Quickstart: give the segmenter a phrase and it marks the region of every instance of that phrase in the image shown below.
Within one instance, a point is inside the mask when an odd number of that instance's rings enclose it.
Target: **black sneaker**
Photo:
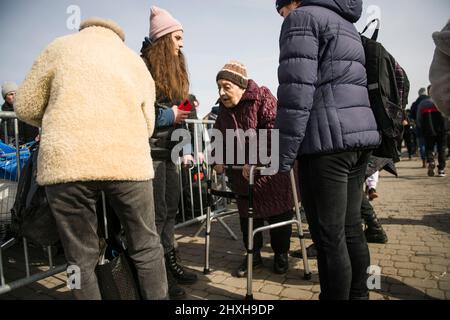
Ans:
[[[248,276],[247,275],[247,256],[246,254],[245,258],[241,264],[238,268],[236,272],[236,276],[240,278]],[[253,254],[253,269],[255,269],[263,265],[263,264],[260,252],[257,252]]]
[[[274,262],[273,269],[276,274],[285,274],[288,270],[289,266],[288,259],[288,254],[286,253],[282,254],[275,254],[274,257]]]

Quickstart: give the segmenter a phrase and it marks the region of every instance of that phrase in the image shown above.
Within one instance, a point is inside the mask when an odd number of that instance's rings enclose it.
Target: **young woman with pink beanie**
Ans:
[[[154,181],[154,190],[156,221],[156,225],[165,254],[167,276],[169,287],[169,295],[173,300],[185,296],[185,291],[177,284],[192,284],[197,281],[197,277],[194,273],[188,272],[178,263],[174,245],[174,234],[175,218],[177,213],[180,196],[179,180],[177,167],[171,160],[171,153],[175,143],[171,141],[171,136],[174,129],[188,117],[189,112],[178,110],[178,106],[189,96],[189,82],[185,59],[181,50],[183,46],[183,28],[180,22],[173,18],[171,14],[165,10],[154,6],[151,9],[149,37],[146,38],[141,51],[144,60],[155,82],[156,92],[156,102],[155,106],[156,116],[155,131],[150,141],[155,176]],[[192,157],[190,154],[184,157]]]

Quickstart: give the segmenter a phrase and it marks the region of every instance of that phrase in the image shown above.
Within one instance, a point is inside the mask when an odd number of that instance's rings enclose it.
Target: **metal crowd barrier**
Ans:
[[[17,191],[17,187],[20,176],[20,166],[18,166],[17,173],[14,177],[10,176],[0,176],[0,287],[0,295],[33,283],[67,270],[67,265],[55,266],[53,260],[52,247],[47,247],[48,261],[48,270],[31,275],[30,264],[29,245],[27,239],[14,237],[6,240],[7,232],[11,224],[11,209],[14,203]],[[202,222],[201,228],[196,233],[197,236],[206,224],[207,216],[205,212],[207,205],[203,200],[202,193],[202,184],[198,183],[198,203],[202,214],[195,216],[196,205],[194,199],[194,193],[192,175],[192,171],[196,170],[199,178],[201,174],[201,168],[192,164],[189,168],[190,208],[192,212],[188,212],[184,205],[183,183],[181,175],[182,165],[180,160],[179,165],[180,175],[179,180],[181,192],[181,211],[182,221],[175,226],[178,228],[197,223]],[[14,246],[20,244],[21,241],[23,245],[23,252],[25,263],[24,277],[7,283],[5,277],[5,268],[3,262],[3,253]],[[0,112],[0,130],[5,133],[3,136],[6,144],[13,146],[16,150],[15,155],[16,159],[20,159],[19,132],[19,126],[17,116],[12,112]],[[216,220],[221,224],[234,240],[239,239],[223,220],[224,216],[237,213],[237,210],[231,210],[227,208],[228,201],[220,197],[216,197],[214,203],[217,209],[209,216],[210,221]],[[207,135],[206,131],[208,127],[213,125],[215,121],[190,120],[186,120],[187,125],[194,125],[195,139],[196,140],[194,153],[198,155],[201,151],[199,146],[202,146],[202,141],[199,141],[199,133]],[[205,177],[212,174],[216,183],[224,176],[218,177],[207,164],[203,169],[205,172]],[[14,136],[8,136],[8,126],[12,124],[14,127]],[[0,155],[0,159],[7,156],[11,157],[11,154]],[[206,164],[209,154],[205,152]],[[207,136],[204,140],[208,143]],[[222,182],[225,188],[225,181]]]
[[[0,162],[3,166],[7,167],[9,161],[15,160],[17,164],[16,175],[3,169],[0,173],[0,295],[4,294],[16,289],[57,274],[66,270],[67,266],[63,265],[55,266],[53,260],[52,246],[45,248],[48,256],[48,269],[44,271],[33,274],[31,272],[30,266],[29,245],[26,238],[20,238],[14,237],[7,239],[9,229],[11,225],[11,212],[16,196],[18,182],[20,178],[21,172],[20,160],[22,155],[19,144],[19,122],[14,112],[6,112],[0,111],[0,129],[2,133],[3,142],[7,145],[15,148],[15,153],[0,153]],[[24,277],[7,282],[5,275],[5,270],[3,258],[3,253],[15,245],[19,245],[22,239],[23,251],[25,263]],[[12,125],[15,133],[11,136],[9,132]]]
[[[184,187],[181,173],[183,169],[181,159],[178,164],[178,168],[180,173],[179,178],[179,186],[181,190],[181,205],[180,212],[182,221],[175,226],[175,229],[201,222],[200,228],[194,235],[196,238],[206,226],[208,217],[206,213],[207,205],[204,201],[202,194],[207,192],[206,184],[203,188],[201,181],[198,184],[198,204],[201,215],[195,216],[196,207],[194,197],[194,191],[192,177],[192,173],[195,169],[199,180],[203,172],[205,178],[211,175],[213,182],[217,185],[219,184],[226,189],[225,175],[218,176],[207,163],[209,163],[208,158],[208,150],[210,142],[207,130],[213,126],[216,121],[206,120],[198,120],[188,119],[186,122],[186,128],[192,124],[194,128],[194,154],[198,160],[200,152],[204,154],[205,162],[203,165],[197,165],[191,164],[188,169],[190,197],[190,213],[184,205],[185,197],[183,192]],[[221,197],[214,197],[214,205],[215,209],[208,219],[218,221],[221,226],[228,232],[232,239],[238,240],[238,238],[228,225],[224,222],[223,217],[234,214],[238,212],[237,210],[228,208],[229,201]],[[206,152],[203,152],[203,144],[204,142]],[[203,167],[204,173],[200,168]]]

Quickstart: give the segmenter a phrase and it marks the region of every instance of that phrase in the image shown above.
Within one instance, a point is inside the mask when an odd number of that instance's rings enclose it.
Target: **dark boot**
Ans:
[[[274,254],[274,262],[273,269],[276,274],[285,274],[288,270],[289,266],[288,259],[288,254],[286,253],[282,253],[284,254]]]
[[[184,298],[186,294],[184,289],[179,286],[178,285],[176,280],[172,274],[169,270],[166,270],[168,285],[168,290],[169,296],[171,300],[176,300]]]
[[[382,226],[378,220],[375,214],[372,215],[367,217],[366,217],[365,221],[366,225],[364,232],[368,243],[378,243],[383,244],[388,242],[388,239],[386,234]]]
[[[247,263],[247,256],[245,256],[245,258],[241,264],[238,268],[236,274],[237,277],[243,277],[247,276],[247,270],[248,272]],[[255,269],[258,267],[263,265],[263,264],[260,252],[258,251],[253,254],[253,269]]]
[[[429,163],[428,166],[428,173],[427,171],[428,176],[433,177],[435,174],[434,169],[435,171],[435,163]]]
[[[189,272],[185,271],[184,267],[177,262],[177,258],[175,250],[174,249],[165,255],[166,263],[166,268],[171,272],[173,276],[179,284],[190,285],[190,284],[194,284],[198,279],[196,274]]]

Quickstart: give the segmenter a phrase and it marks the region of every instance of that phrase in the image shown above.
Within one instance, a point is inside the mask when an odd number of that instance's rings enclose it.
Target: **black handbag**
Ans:
[[[103,234],[100,243],[101,252],[98,264],[95,271],[97,276],[100,292],[103,300],[141,300],[138,282],[137,273],[133,263],[129,257],[123,243],[118,235],[121,231],[108,228],[115,223],[107,224],[109,213],[114,214],[111,210],[105,210],[107,205],[103,205],[100,209],[97,205],[97,212],[103,211],[103,219],[99,219],[99,225],[103,226]],[[102,196],[103,204],[105,204],[105,198]],[[117,217],[110,217],[112,221]],[[98,213],[98,217],[102,216]]]
[[[139,292],[135,277],[126,252],[122,252],[110,261],[107,261],[103,264],[97,265],[96,272],[101,294],[103,300],[139,300],[140,298]]]

